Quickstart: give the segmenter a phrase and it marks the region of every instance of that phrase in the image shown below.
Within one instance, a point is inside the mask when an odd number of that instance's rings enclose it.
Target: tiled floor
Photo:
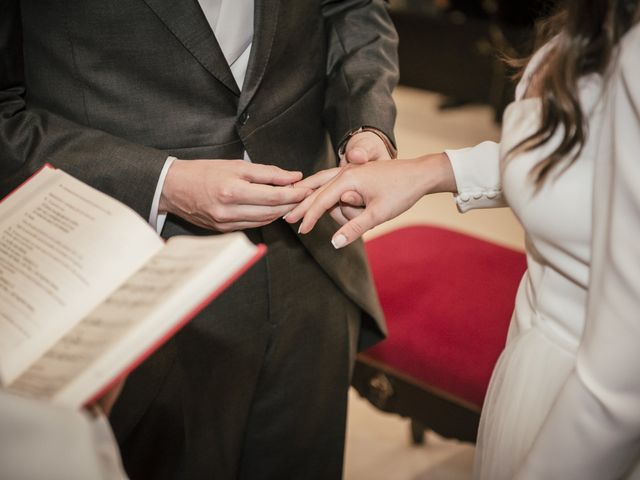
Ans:
[[[410,445],[408,421],[376,410],[352,391],[350,399],[345,471],[345,480],[460,480],[469,478],[473,459],[473,446],[455,441],[445,440],[430,433],[424,446],[414,447]],[[396,93],[398,109],[397,135],[401,158],[412,158],[424,153],[440,151],[446,148],[460,148],[473,145],[485,140],[499,139],[499,130],[493,122],[491,112],[487,107],[471,106],[445,112],[437,111],[439,99],[437,95],[413,89],[399,88]],[[439,194],[423,199],[413,208],[397,219],[370,232],[369,238],[400,226],[419,223],[436,224],[468,233],[518,249],[523,249],[523,236],[521,228],[508,209],[473,211],[460,216],[450,194]]]
[[[345,480],[466,480],[470,478],[474,447],[470,444],[441,438],[431,432],[427,434],[425,444],[421,446],[411,446],[409,438],[409,422],[397,416],[380,412],[363,400],[352,390],[350,397],[350,404],[345,467]]]

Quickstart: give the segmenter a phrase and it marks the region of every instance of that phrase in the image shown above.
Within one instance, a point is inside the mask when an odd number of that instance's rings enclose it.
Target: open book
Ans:
[[[173,237],[165,243],[144,220],[123,204],[59,170],[46,166],[0,203],[0,385],[9,391],[74,407],[89,403],[138,365],[265,253],[264,245],[255,246],[241,233],[196,237]]]

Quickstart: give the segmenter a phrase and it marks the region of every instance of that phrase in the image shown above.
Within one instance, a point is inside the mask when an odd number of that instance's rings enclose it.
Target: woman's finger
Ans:
[[[297,187],[313,189],[317,189],[321,187],[333,179],[337,175],[340,173],[341,169],[339,168],[330,168],[332,169],[323,170],[300,181],[293,186]]]
[[[308,209],[313,203],[316,197],[320,194],[320,190],[317,190],[306,198],[296,206],[290,211],[283,216],[283,220],[291,224],[298,222],[306,213]]]
[[[350,244],[362,236],[367,231],[376,226],[379,222],[376,221],[376,217],[373,206],[367,206],[362,213],[348,222],[337,231],[332,238],[331,242],[336,249],[342,248]]]
[[[323,214],[333,208],[339,201],[346,187],[341,184],[344,182],[334,181],[315,193],[306,200],[312,199],[311,205],[305,206],[306,211],[301,225],[298,232],[305,234],[312,230],[312,229]],[[339,178],[335,180],[341,180]]]

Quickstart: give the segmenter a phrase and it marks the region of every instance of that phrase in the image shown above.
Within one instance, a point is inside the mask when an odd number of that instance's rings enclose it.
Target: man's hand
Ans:
[[[293,184],[302,178],[302,173],[286,171],[274,166],[254,164],[241,160],[175,160],[167,173],[160,201],[159,211],[173,213],[196,225],[221,232],[228,232],[259,227],[270,223],[288,213],[312,191],[303,186],[294,188]]]
[[[350,138],[340,159],[340,166],[343,167],[347,165],[361,165],[372,161],[387,160],[392,160],[391,156],[383,140],[377,135],[369,131],[366,131],[356,134]],[[333,219],[341,224],[361,214],[364,206],[364,202],[361,196],[355,192],[349,192],[344,195],[339,204],[329,212]]]
[[[379,136],[374,133],[367,131],[356,134],[350,138],[340,159],[340,166],[344,166],[348,164],[363,164],[370,161],[387,160],[392,159],[385,144]]]

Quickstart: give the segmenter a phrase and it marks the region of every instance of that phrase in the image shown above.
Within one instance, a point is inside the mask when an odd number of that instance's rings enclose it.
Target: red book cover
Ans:
[[[256,245],[256,249],[254,255],[234,271],[225,282],[217,287],[202,300],[189,312],[181,318],[177,319],[165,334],[152,343],[151,345],[138,355],[116,374],[96,390],[84,404],[86,406],[92,404],[131,372],[165,343],[219,295],[248,270],[266,254],[267,248],[264,244]],[[0,204],[13,195],[43,170],[47,169],[58,170],[48,163],[40,168],[25,181],[8,195],[0,200]],[[140,220],[146,223],[145,219]]]

